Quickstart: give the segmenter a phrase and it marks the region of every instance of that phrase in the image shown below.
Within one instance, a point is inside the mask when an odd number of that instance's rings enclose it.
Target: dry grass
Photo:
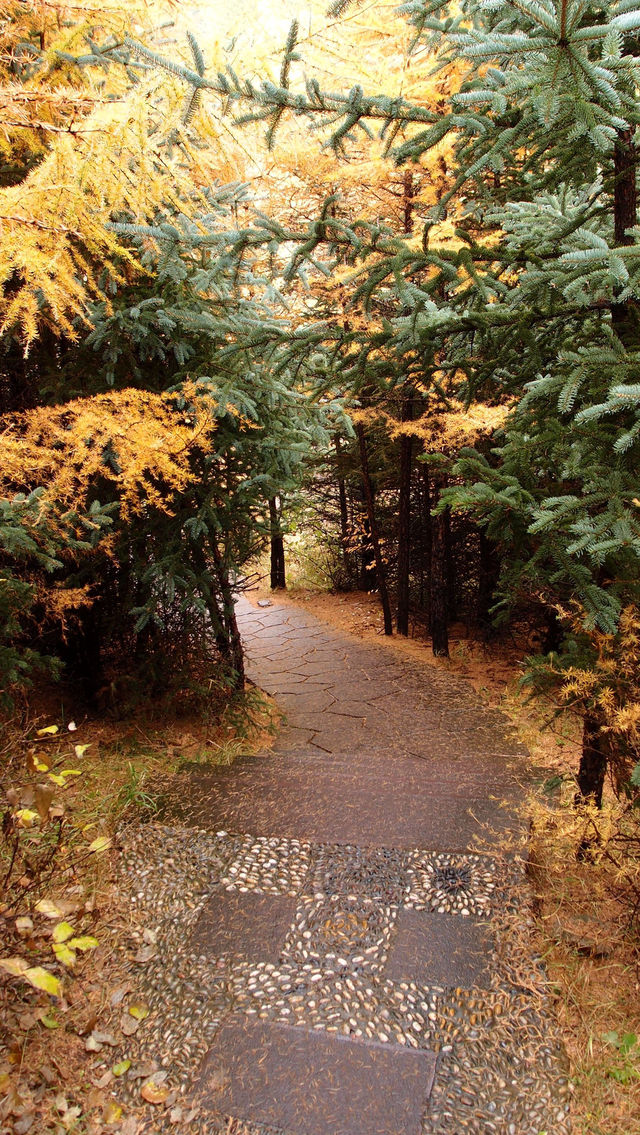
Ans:
[[[154,814],[158,794],[185,763],[230,764],[236,756],[269,746],[278,714],[270,700],[250,694],[248,703],[239,704],[214,724],[195,717],[170,720],[146,728],[133,721],[84,720],[73,732],[61,727],[58,733],[33,740],[37,728],[52,724],[51,711],[32,721],[28,736],[16,727],[10,731],[0,767],[0,812],[5,810],[12,789],[22,795],[48,774],[29,771],[28,751],[46,752],[53,771],[74,767],[82,774],[71,778],[56,792],[65,809],[63,832],[51,869],[29,874],[19,854],[0,900],[0,956],[24,956],[30,965],[41,965],[63,980],[63,997],[51,998],[22,981],[0,972],[0,1130],[34,1135],[74,1133],[78,1135],[99,1135],[115,1129],[109,1122],[112,1103],[107,1085],[95,1080],[85,1042],[94,1029],[118,1034],[116,1018],[120,1011],[110,1002],[114,990],[122,980],[121,957],[130,929],[130,917],[113,882],[112,849],[99,856],[87,851],[96,836],[113,837],[119,823],[128,818],[137,823]],[[55,902],[76,933],[97,938],[98,947],[78,956],[75,967],[65,971],[52,954],[52,929],[57,923],[35,910],[42,897]],[[0,840],[0,881],[6,876],[11,858],[11,842]],[[75,745],[90,746],[78,758]],[[29,930],[15,920],[30,918]],[[45,831],[36,823],[33,836]]]

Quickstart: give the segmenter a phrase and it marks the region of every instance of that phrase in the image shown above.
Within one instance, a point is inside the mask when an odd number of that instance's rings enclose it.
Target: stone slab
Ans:
[[[203,1106],[220,1114],[278,1128],[294,1135],[421,1135],[423,1113],[433,1084],[436,1054],[388,1044],[362,1042],[317,1031],[260,1022],[253,1024],[230,1020],[221,1027],[202,1067],[199,1097]]]
[[[265,895],[254,892],[227,891],[219,888],[210,898],[202,913],[194,930],[191,942],[194,952],[214,956],[231,955],[248,959],[254,962],[277,962],[294,918],[297,903],[295,898],[279,895]]]
[[[394,981],[413,981],[420,985],[434,985],[467,988],[488,985],[492,945],[490,933],[485,923],[477,918],[404,909],[397,913],[396,923],[385,969],[385,976]]]
[[[299,735],[292,730],[283,734],[291,754],[239,760],[230,768],[192,774],[184,785],[177,779],[164,815],[207,829],[264,836],[284,836],[322,843],[356,844],[362,846],[451,850],[467,850],[486,823],[500,833],[513,829],[518,822],[511,810],[499,806],[485,794],[492,786],[483,770],[457,766],[448,771],[446,762],[432,764],[418,759],[390,757],[383,753],[325,755],[315,747],[316,756],[294,752]]]

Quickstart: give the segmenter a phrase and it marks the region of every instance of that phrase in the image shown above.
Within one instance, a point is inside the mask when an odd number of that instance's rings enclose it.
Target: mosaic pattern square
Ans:
[[[264,894],[297,896],[306,881],[311,861],[311,848],[309,843],[292,839],[245,836],[238,851],[221,879],[221,883],[229,889],[237,889],[242,892],[255,891]]]
[[[385,963],[393,925],[398,908],[379,903],[369,898],[338,895],[302,898],[297,909],[293,928],[283,952],[283,959],[299,965],[314,963],[324,969],[339,973],[348,971],[355,974],[378,971]]]
[[[408,873],[408,883],[403,900],[403,905],[408,908],[449,914],[486,916],[491,913],[492,900],[496,885],[496,862],[489,857],[470,854],[416,852],[411,855]]]
[[[349,845],[336,845],[317,848],[307,883],[307,890],[328,895],[364,895],[377,901],[396,904],[400,901],[406,887],[408,860],[407,853],[388,848],[371,848],[365,849]]]

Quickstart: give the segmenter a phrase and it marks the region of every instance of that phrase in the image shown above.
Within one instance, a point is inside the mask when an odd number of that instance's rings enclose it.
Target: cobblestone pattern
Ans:
[[[545,1129],[561,1135],[569,1132],[567,1078],[551,1015],[541,1018],[530,997],[508,981],[497,963],[489,990],[457,989],[385,980],[384,965],[399,905],[439,912],[491,915],[497,862],[485,856],[315,845],[292,840],[232,836],[151,824],[126,837],[119,867],[121,885],[129,890],[148,947],[143,961],[130,961],[133,995],[146,1001],[150,1014],[117,1057],[131,1059],[132,1067],[119,1083],[119,1096],[125,1104],[139,1103],[140,1084],[155,1069],[165,1074],[173,1106],[154,1114],[148,1129],[161,1135],[175,1130],[203,1135],[281,1135],[273,1129],[201,1113],[187,1102],[198,1069],[222,1021],[232,1012],[251,1018],[439,1052],[439,1068],[423,1127],[423,1135],[485,1135],[536,1135]],[[195,953],[190,938],[208,898],[219,887],[299,897],[296,914],[277,965]]]

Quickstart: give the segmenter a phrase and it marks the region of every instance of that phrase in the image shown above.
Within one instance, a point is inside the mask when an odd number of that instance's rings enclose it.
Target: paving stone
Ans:
[[[265,895],[249,891],[244,893],[219,889],[213,894],[205,907],[195,928],[190,944],[194,952],[218,957],[222,955],[232,955],[250,958],[254,960],[275,962],[280,955],[296,911],[296,899],[280,895]]]
[[[200,1099],[205,1106],[216,1112],[280,1128],[294,1135],[420,1135],[423,1114],[433,1082],[436,1059],[434,1053],[369,1042],[357,1042],[316,1032],[268,1023],[247,1024],[231,1020],[222,1027],[204,1065],[200,1083]]]
[[[427,986],[447,986],[468,988],[488,985],[490,978],[490,965],[492,950],[491,934],[485,922],[474,918],[463,919],[450,914],[435,914],[403,908],[398,913],[384,973],[389,979],[396,982],[412,981]]]
[[[137,940],[149,943],[151,958],[131,962],[131,983],[152,1013],[118,1057],[168,1069],[168,1084],[190,1107],[199,1068],[205,1111],[194,1123],[171,1125],[169,1114],[150,1108],[144,1128],[155,1135],[535,1135],[543,1130],[570,1135],[569,1085],[552,1009],[544,1000],[544,975],[533,955],[525,986],[520,985],[522,956],[515,967],[493,945],[490,923],[500,904],[517,909],[520,891],[510,887],[511,867],[473,849],[475,836],[491,840],[504,831],[518,831],[522,750],[499,714],[487,710],[467,683],[446,672],[334,632],[305,612],[276,602],[259,614],[243,600],[239,620],[248,648],[249,679],[276,695],[289,720],[269,753],[237,760],[231,768],[185,770],[169,787],[165,814],[172,824],[153,822],[124,839],[118,878],[128,891]],[[124,1077],[116,1089],[139,1107],[139,1081]]]

